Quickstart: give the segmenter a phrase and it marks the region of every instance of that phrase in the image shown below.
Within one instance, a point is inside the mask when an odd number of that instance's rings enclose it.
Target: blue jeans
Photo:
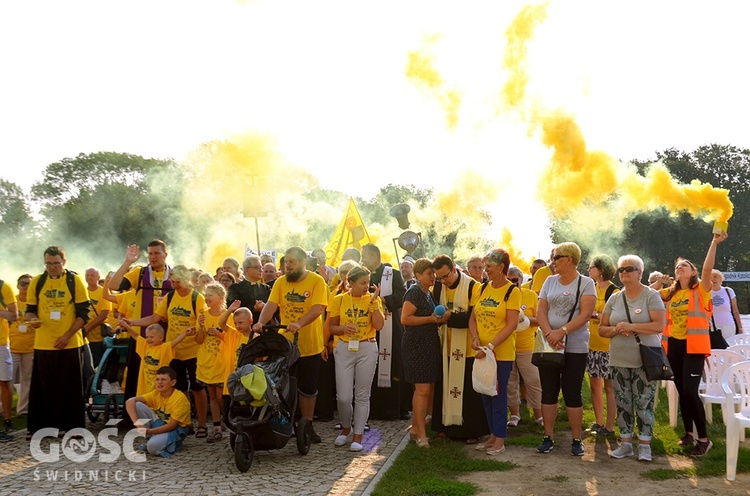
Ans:
[[[494,396],[481,395],[483,405],[490,432],[497,437],[501,438],[505,438],[507,434],[507,388],[510,375],[512,369],[513,361],[497,361],[498,394]]]

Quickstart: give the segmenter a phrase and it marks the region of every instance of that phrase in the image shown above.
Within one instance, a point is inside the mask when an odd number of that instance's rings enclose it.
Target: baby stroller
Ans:
[[[96,423],[102,414],[105,424],[112,418],[122,417],[124,410],[124,395],[121,389],[102,391],[102,384],[104,380],[111,379],[113,383],[119,381],[124,374],[124,369],[127,363],[128,339],[116,339],[112,337],[105,337],[103,341],[106,348],[94,375],[89,380],[85,392],[85,397],[87,401],[86,409],[89,420]]]
[[[245,473],[251,466],[255,450],[282,449],[295,431],[298,452],[303,455],[308,454],[312,440],[312,425],[306,417],[300,418],[295,430],[293,425],[297,402],[297,379],[290,376],[289,371],[300,356],[296,343],[291,343],[284,336],[271,331],[285,326],[263,326],[268,330],[244,345],[240,352],[236,371],[229,375],[227,383],[231,399],[225,404],[223,419],[225,425],[230,431],[230,445],[234,451],[236,467]]]

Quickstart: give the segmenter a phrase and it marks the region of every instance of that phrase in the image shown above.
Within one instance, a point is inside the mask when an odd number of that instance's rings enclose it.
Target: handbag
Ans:
[[[534,347],[531,360],[532,364],[538,367],[543,366],[549,366],[562,367],[565,362],[565,350],[553,348],[547,341],[541,329],[536,332]],[[580,293],[581,278],[579,274],[575,300],[569,316],[568,321],[572,320],[575,310],[578,304]]]
[[[672,369],[662,346],[647,346],[642,343],[637,333],[634,332],[634,336],[639,346],[640,355],[643,363],[643,367],[646,373],[648,381],[663,380],[674,380],[674,375]],[[624,290],[622,293],[622,298],[628,320],[632,325],[632,321]]]
[[[721,329],[716,327],[713,315],[712,314],[711,319],[709,333],[711,350],[715,349],[724,350],[728,348],[729,346],[727,342],[723,336]]]
[[[486,347],[479,347],[486,355],[484,359],[475,359],[472,370],[472,382],[473,388],[477,393],[489,396],[495,396],[498,394],[497,373],[497,363],[493,351]]]
[[[102,338],[109,337],[113,337],[117,334],[115,330],[107,323],[104,322],[100,324],[100,331]],[[96,318],[99,315],[95,307],[90,300],[90,308],[94,311]]]

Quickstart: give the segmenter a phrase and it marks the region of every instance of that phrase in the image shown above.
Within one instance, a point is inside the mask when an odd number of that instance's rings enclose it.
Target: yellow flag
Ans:
[[[342,262],[342,255],[347,248],[355,248],[361,251],[361,247],[371,241],[353,199],[351,198],[346,212],[333,235],[326,249],[326,260],[329,265],[336,267]]]

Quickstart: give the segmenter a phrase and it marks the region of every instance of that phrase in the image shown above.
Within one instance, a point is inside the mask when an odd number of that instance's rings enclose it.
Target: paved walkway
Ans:
[[[185,449],[167,459],[149,456],[144,464],[130,461],[123,454],[113,463],[102,463],[98,458],[111,452],[98,444],[87,462],[70,461],[60,449],[60,459],[55,462],[38,462],[31,454],[29,443],[23,439],[25,432],[15,432],[16,440],[0,444],[0,495],[62,494],[99,495],[104,493],[123,495],[200,495],[243,494],[288,495],[363,494],[373,479],[402,441],[410,421],[370,421],[371,428],[364,438],[365,449],[358,453],[349,452],[348,446],[335,447],[333,443],[338,431],[334,429],[335,422],[315,422],[316,431],[323,439],[322,444],[313,444],[308,455],[302,456],[297,451],[294,437],[282,450],[257,452],[250,470],[244,474],[237,470],[227,436],[217,445],[208,444],[202,439],[188,438]],[[100,423],[87,426],[96,436],[104,426]],[[50,453],[50,438],[42,442],[42,451]],[[123,433],[110,439],[122,447]],[[77,452],[89,453],[94,443]],[[63,440],[51,440],[58,444]]]

